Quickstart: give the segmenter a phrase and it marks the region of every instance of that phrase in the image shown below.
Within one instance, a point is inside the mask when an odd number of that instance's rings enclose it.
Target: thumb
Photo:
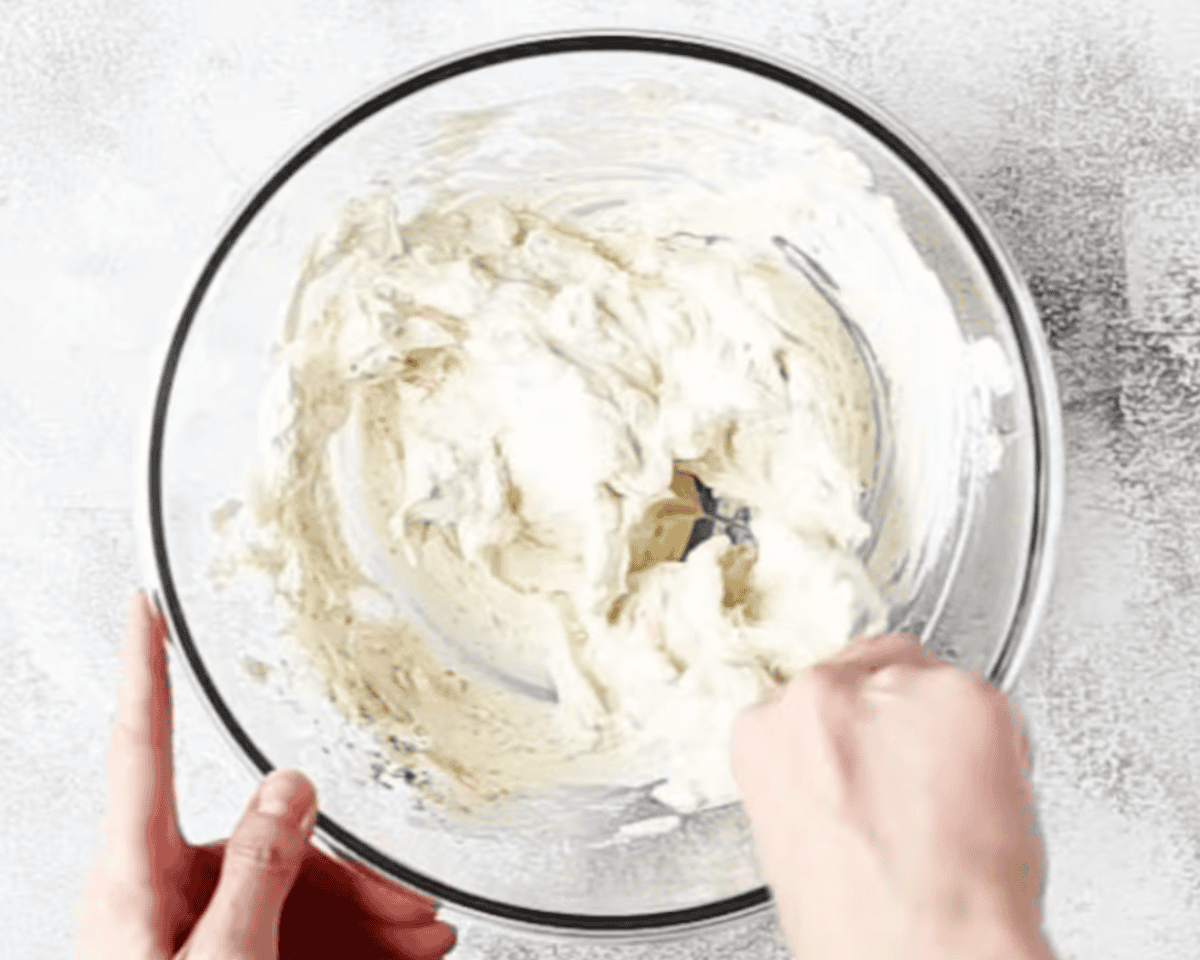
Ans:
[[[265,778],[226,844],[219,880],[210,902],[193,933],[190,951],[197,956],[240,957],[249,960],[277,960],[279,923],[284,901],[291,890],[304,860],[317,812],[316,790],[304,775],[294,770],[277,770]]]

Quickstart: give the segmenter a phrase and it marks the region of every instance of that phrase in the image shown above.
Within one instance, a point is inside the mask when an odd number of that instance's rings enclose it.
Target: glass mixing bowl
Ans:
[[[746,822],[738,804],[697,811],[662,833],[650,829],[666,812],[642,789],[569,791],[519,810],[504,823],[455,819],[424,806],[370,736],[332,709],[309,663],[285,640],[288,617],[263,579],[213,577],[224,548],[220,527],[241,497],[264,440],[259,405],[276,366],[273,344],[306,251],[348,200],[384,183],[414,209],[440,188],[531,184],[563,192],[563,215],[581,217],[617,202],[636,212],[638,197],[690,173],[664,160],[663,143],[723,153],[746,178],[784,160],[755,142],[756,124],[789,124],[849,151],[864,166],[876,196],[890,198],[915,253],[932,272],[947,306],[948,326],[857,307],[838,281],[866,249],[822,249],[820,237],[792,224],[765,240],[828,301],[854,338],[875,390],[876,470],[862,509],[874,531],[863,558],[890,606],[889,627],[917,635],[937,656],[1008,685],[1027,649],[1046,598],[1060,498],[1061,439],[1051,366],[1032,302],[1001,246],[964,194],[916,141],[860,98],[795,66],[728,47],[657,35],[563,35],[528,40],[468,53],[403,78],[345,112],[291,155],[238,211],[201,272],[170,342],[153,411],[148,463],[147,518],[157,592],[178,646],[220,724],[256,770],[299,766],[315,780],[323,801],[317,832],[325,843],[458,908],[544,929],[644,936],[761,910],[769,900],[756,869]],[[657,103],[652,117],[613,93],[632,86]],[[897,269],[895,297],[907,296],[903,267]]]

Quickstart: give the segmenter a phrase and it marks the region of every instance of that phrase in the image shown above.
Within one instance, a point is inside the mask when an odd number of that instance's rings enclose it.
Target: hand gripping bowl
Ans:
[[[560,35],[478,50],[410,74],[343,113],[290,156],[244,204],[204,266],[170,341],[156,397],[149,444],[147,514],[157,595],[193,677],[238,750],[259,771],[295,765],[313,777],[323,798],[317,833],[327,844],[460,909],[550,931],[638,936],[661,935],[765,908],[769,897],[756,872],[746,823],[737,803],[699,809],[654,831],[664,812],[637,788],[577,791],[521,809],[501,823],[444,816],[411,793],[375,741],[325,702],[302,655],[284,640],[289,620],[261,578],[213,576],[223,551],[218,506],[239,498],[262,449],[261,401],[275,367],[273,345],[305,253],[347,201],[381,185],[414,207],[448,183],[560,191],[564,215],[581,219],[618,205],[635,215],[645,197],[685,181],[718,194],[728,180],[766,178],[788,159],[761,132],[787,128],[856,158],[869,194],[888,199],[949,321],[900,306],[915,280],[860,237],[859,245],[835,242],[843,214],[831,208],[832,228],[785,222],[755,224],[764,245],[814,288],[847,326],[871,381],[875,463],[861,509],[872,530],[862,558],[888,604],[887,627],[916,634],[937,656],[1010,685],[1045,605],[1060,500],[1061,440],[1052,371],[1031,299],[999,244],[963,193],[912,138],[856,96],[791,65],[728,47],[657,35]],[[866,263],[878,277],[898,270],[890,302],[856,300],[850,277]],[[696,157],[717,159],[698,173]]]

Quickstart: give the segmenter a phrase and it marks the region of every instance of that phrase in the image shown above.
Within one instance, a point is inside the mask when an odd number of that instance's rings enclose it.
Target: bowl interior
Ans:
[[[781,195],[778,215],[712,230],[741,230],[796,268],[845,317],[875,383],[878,465],[863,509],[873,528],[867,566],[889,605],[889,627],[914,633],[940,656],[993,677],[1020,633],[1033,575],[1041,480],[1039,407],[1047,396],[1026,362],[1037,338],[978,224],[911,148],[855,103],[794,72],[736,53],[662,38],[570,38],[486,51],[405,79],[342,117],[291,158],[247,203],[209,262],[180,321],[162,381],[152,446],[151,519],[159,580],[175,634],[219,719],[255,766],[298,766],[313,776],[322,796],[321,830],[332,843],[433,894],[498,916],[557,927],[607,930],[662,928],[735,913],[765,902],[744,817],[736,803],[674,820],[643,786],[568,790],[512,806],[495,818],[462,819],[425,806],[378,743],[330,706],[314,668],[286,637],[289,616],[263,578],[219,576],[229,552],[228,521],[278,428],[262,401],[279,374],[274,346],[301,265],[314,239],[326,232],[348,200],[386,190],[402,218],[443,191],[534,190],[543,202],[584,225],[619,208],[635,217],[642,201],[667,187],[714,192],[795,170],[796,192],[804,192],[803,165],[830,148],[856,157],[864,186],[828,199],[835,214],[850,195],[869,198],[839,224],[799,222]],[[905,244],[882,240],[872,224],[894,211],[905,228]],[[846,279],[875,268],[880,282],[865,293]],[[790,147],[764,135],[766,128],[800,131]]]

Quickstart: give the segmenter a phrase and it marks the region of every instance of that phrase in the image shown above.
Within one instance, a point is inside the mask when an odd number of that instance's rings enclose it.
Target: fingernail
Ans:
[[[265,778],[259,789],[257,801],[257,810],[261,813],[276,818],[289,817],[298,827],[316,808],[315,798],[304,775],[294,770],[275,770]]]

